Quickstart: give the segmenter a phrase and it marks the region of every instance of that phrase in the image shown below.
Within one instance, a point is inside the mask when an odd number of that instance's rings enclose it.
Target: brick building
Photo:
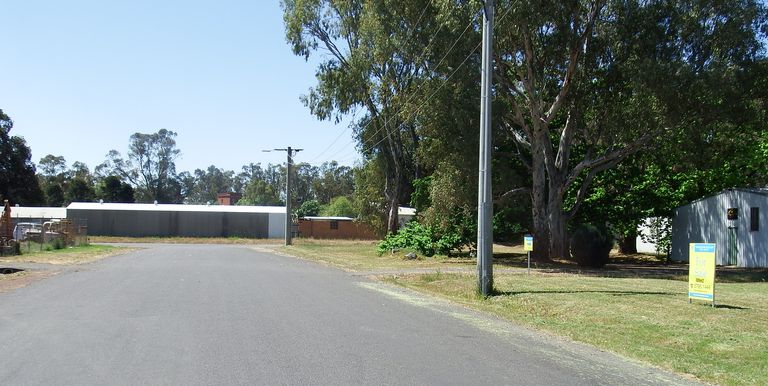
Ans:
[[[299,220],[299,237],[305,237],[323,239],[349,239],[374,240],[379,238],[370,226],[364,223],[356,221],[352,218],[346,217],[304,217]]]
[[[227,192],[225,193],[218,193],[217,197],[217,201],[219,205],[234,205],[242,198],[242,194],[234,192]]]

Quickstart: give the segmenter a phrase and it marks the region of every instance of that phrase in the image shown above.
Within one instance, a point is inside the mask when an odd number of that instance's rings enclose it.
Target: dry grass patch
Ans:
[[[34,248],[28,251],[22,248],[22,255],[12,256],[5,256],[0,258],[0,262],[6,263],[25,262],[51,264],[81,264],[88,263],[119,254],[132,250],[131,248],[125,248],[102,245],[95,245],[92,244],[75,247],[71,247],[55,250],[45,250],[41,251]]]

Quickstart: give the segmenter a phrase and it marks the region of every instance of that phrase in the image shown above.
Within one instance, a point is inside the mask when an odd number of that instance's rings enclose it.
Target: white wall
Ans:
[[[285,238],[285,230],[286,218],[285,213],[269,213],[268,238]]]

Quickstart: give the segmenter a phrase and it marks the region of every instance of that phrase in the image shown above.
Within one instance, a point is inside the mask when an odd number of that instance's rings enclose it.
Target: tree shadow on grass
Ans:
[[[654,295],[673,296],[680,295],[679,293],[667,292],[641,291],[629,291],[607,290],[556,290],[512,291],[495,291],[491,294],[494,296],[513,296],[527,294],[564,294],[587,293],[606,294],[614,296],[623,296],[646,295]]]
[[[750,310],[750,308],[744,307],[735,306],[729,305],[717,304],[716,303],[715,308],[719,309],[723,309],[742,310]]]

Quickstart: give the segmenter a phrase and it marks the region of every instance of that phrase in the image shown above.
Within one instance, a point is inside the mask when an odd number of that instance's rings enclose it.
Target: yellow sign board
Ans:
[[[715,286],[716,244],[708,243],[690,243],[689,248],[689,288],[688,295],[689,299],[696,299],[714,302]]]
[[[524,251],[533,251],[533,236],[524,236]]]

